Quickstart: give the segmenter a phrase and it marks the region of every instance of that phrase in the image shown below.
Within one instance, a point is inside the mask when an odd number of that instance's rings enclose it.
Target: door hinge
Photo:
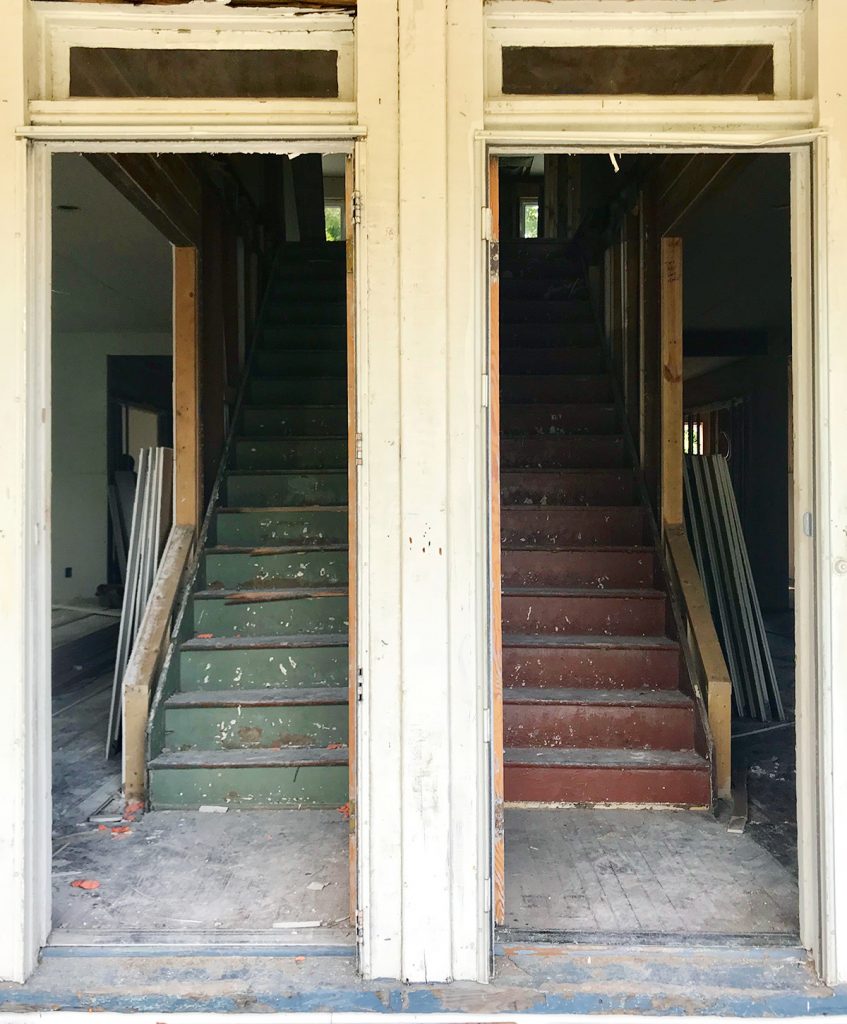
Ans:
[[[363,439],[361,433],[356,433],[355,438],[355,449],[356,465],[360,467],[363,463]]]
[[[486,744],[491,743],[491,717],[490,708],[484,713],[483,722],[483,739]]]
[[[359,225],[361,221],[363,206],[361,192],[355,189],[352,194],[352,217],[354,224]]]
[[[482,239],[485,241],[492,241],[493,221],[492,212],[491,208],[486,207],[481,210],[482,215],[481,220]]]
[[[490,378],[488,374],[482,374],[481,403],[483,408],[488,408],[490,400]]]
[[[362,909],[357,909],[355,913],[355,926],[357,939],[362,939],[364,930],[364,917]]]
[[[484,911],[487,915],[491,910],[491,881],[489,876],[484,881]]]
[[[357,699],[360,703],[363,699],[363,669],[359,666],[357,674]]]

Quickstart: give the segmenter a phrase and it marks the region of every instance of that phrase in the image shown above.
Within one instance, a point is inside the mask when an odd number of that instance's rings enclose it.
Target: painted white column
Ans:
[[[363,425],[368,527],[365,589],[369,596],[368,661],[364,678],[367,731],[359,814],[366,868],[363,890],[365,974],[415,981],[486,978],[487,950],[484,907],[487,839],[485,754],[482,742],[484,594],[479,587],[485,521],[480,399],[482,342],[478,316],[480,224],[474,144],[482,113],[482,9],[477,0],[381,0],[362,5],[357,22],[359,121],[368,131],[362,189],[366,288],[367,419]]]
[[[823,651],[820,695],[822,792],[821,825],[824,855],[822,865],[824,927],[822,972],[829,983],[847,983],[847,759],[847,573],[847,432],[847,289],[843,286],[847,269],[847,68],[844,61],[844,43],[847,38],[847,5],[841,0],[817,0],[819,35],[818,91],[820,124],[827,134],[821,192],[816,199],[824,219],[820,250],[824,256],[825,306],[822,310],[822,336],[828,340],[828,378],[818,380],[819,396],[828,425],[821,440],[822,456],[820,474],[830,501],[819,508],[819,534],[824,561],[820,583],[822,635],[829,647],[831,672],[826,672],[827,652]]]
[[[49,636],[42,636],[30,597],[36,564],[46,565],[44,557],[31,560],[29,549],[33,539],[42,551],[49,547],[49,525],[44,514],[27,503],[27,488],[45,468],[27,460],[27,441],[36,445],[50,428],[46,408],[28,409],[27,381],[34,368],[27,363],[26,316],[27,165],[26,144],[15,139],[15,130],[26,122],[27,76],[36,62],[27,60],[30,24],[27,0],[4,0],[0,44],[0,313],[3,371],[0,375],[0,543],[0,644],[3,678],[0,687],[0,905],[3,909],[3,925],[0,929],[0,979],[22,982],[32,970],[49,928],[50,887],[49,688],[44,684],[45,658],[49,656]]]

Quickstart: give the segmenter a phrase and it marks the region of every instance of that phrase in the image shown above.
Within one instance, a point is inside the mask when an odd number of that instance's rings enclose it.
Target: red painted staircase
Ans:
[[[642,502],[614,388],[579,267],[563,248],[542,242],[501,245],[500,311],[501,429],[501,524],[505,795],[507,802],[558,803],[638,803],[704,806],[711,804],[711,771],[696,706],[688,685],[646,507]]]

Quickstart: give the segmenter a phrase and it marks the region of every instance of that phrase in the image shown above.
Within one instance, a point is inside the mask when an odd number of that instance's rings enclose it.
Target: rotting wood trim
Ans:
[[[123,729],[124,796],[126,801],[146,800],[146,735],[151,695],[162,657],[170,636],[169,626],[180,587],[194,545],[194,528],[189,525],[176,525],[171,530],[144,614],[124,678]]]
[[[664,523],[664,533],[667,562],[674,576],[688,629],[686,640],[693,656],[694,666],[700,676],[696,681],[706,705],[711,735],[714,746],[715,778],[718,797],[729,797],[731,790],[731,680],[714,624],[710,607],[697,569],[684,526],[680,524]]]

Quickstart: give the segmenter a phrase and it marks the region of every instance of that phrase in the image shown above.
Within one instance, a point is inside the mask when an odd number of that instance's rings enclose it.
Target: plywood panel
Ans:
[[[204,50],[138,49],[103,47],[72,47],[70,51],[70,96],[75,97],[217,98],[222,97],[264,98],[285,97],[308,98],[338,98],[338,53],[334,50]]]
[[[568,46],[503,47],[503,94],[544,95],[753,95],[774,96],[773,48],[767,45],[727,46]]]

